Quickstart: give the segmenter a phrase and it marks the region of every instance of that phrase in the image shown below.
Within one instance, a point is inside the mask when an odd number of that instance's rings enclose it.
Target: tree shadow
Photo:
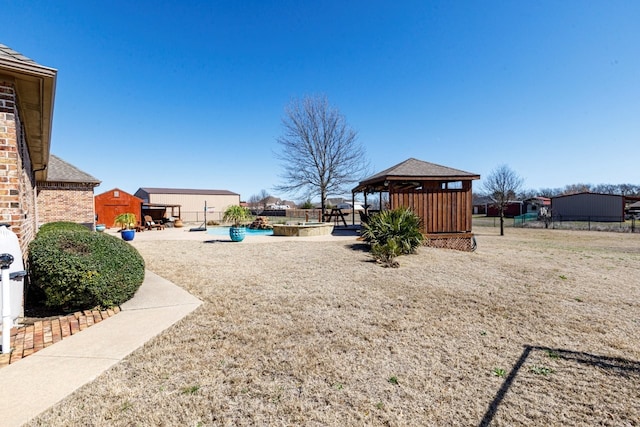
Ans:
[[[479,423],[479,427],[486,427],[491,424],[500,405],[506,394],[512,385],[516,377],[532,351],[543,351],[553,353],[555,357],[576,363],[592,366],[611,371],[611,373],[626,377],[631,373],[640,374],[640,362],[621,358],[601,356],[583,352],[579,352],[563,349],[556,349],[548,347],[525,345],[523,350],[514,367],[506,378],[490,404],[483,418]]]
[[[355,243],[347,245],[345,246],[355,251],[366,252],[370,252],[370,246],[369,244],[365,242],[360,242],[362,243]]]

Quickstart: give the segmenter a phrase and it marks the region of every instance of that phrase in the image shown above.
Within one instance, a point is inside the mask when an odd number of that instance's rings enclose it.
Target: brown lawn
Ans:
[[[640,234],[631,234],[507,228],[505,237],[497,236],[497,228],[476,228],[478,251],[471,253],[424,248],[416,255],[400,257],[400,269],[385,269],[374,263],[358,241],[274,241],[267,243],[205,243],[198,241],[134,241],[150,269],[206,301],[197,311],[151,341],[115,367],[33,421],[28,425],[191,426],[343,426],[366,425],[417,426],[481,426],[640,425]]]

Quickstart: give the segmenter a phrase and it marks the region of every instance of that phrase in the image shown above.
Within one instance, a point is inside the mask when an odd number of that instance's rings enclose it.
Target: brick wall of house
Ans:
[[[89,184],[74,183],[38,182],[38,196],[39,220],[40,224],[59,221],[68,221],[83,224],[93,229],[95,221],[94,198],[93,185]]]
[[[35,237],[37,221],[35,199],[35,184],[29,155],[18,109],[18,99],[13,83],[0,77],[0,223],[7,223],[11,225],[11,230],[18,235],[23,254],[26,254],[29,242]]]

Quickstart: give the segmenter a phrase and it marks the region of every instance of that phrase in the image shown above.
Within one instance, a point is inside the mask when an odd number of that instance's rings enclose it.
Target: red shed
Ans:
[[[505,207],[504,213],[504,217],[511,218],[524,214],[526,209],[523,205],[523,201],[509,201]],[[491,217],[499,217],[500,215],[498,208],[494,205],[488,202],[486,209],[486,216]]]
[[[113,227],[115,218],[122,213],[131,213],[135,214],[137,221],[141,221],[142,204],[143,200],[135,196],[116,188],[95,196],[94,200],[96,216],[96,223],[105,224],[107,228]]]

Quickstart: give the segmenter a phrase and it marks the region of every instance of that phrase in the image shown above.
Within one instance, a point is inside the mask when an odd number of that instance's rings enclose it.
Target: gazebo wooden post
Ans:
[[[351,211],[352,219],[352,224],[354,227],[355,223],[355,195],[352,191],[352,213]]]

